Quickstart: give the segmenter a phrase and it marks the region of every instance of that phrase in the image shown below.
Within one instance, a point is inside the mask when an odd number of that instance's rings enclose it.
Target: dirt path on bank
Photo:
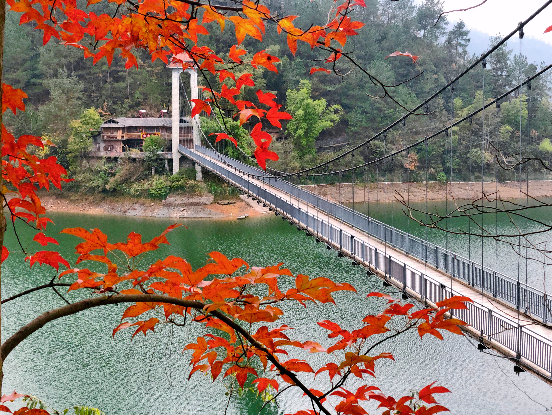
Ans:
[[[421,202],[426,200],[426,185],[422,183],[373,183],[366,185],[355,185],[354,202],[392,202],[402,197],[411,202]],[[449,200],[475,200],[481,198],[481,182],[454,182],[446,186],[437,182],[429,182],[427,186],[427,200],[432,201],[444,201],[448,195]],[[352,183],[347,183],[329,185],[303,186],[303,188],[335,201],[346,203],[353,203]],[[520,182],[508,182],[502,183],[484,182],[484,193],[494,200],[496,192],[499,198],[507,200],[525,198],[525,193],[520,193]],[[536,198],[552,197],[552,181],[529,181],[529,195]],[[521,191],[526,192],[527,182],[521,182]]]

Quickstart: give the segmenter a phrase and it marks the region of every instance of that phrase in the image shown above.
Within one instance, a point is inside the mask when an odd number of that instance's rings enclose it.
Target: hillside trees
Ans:
[[[196,372],[210,373],[213,379],[232,376],[241,388],[249,378],[260,393],[270,387],[277,396],[289,388],[299,388],[305,395],[305,408],[296,414],[332,413],[353,414],[366,413],[361,404],[368,400],[377,401],[382,410],[421,415],[446,411],[433,397],[448,390],[430,383],[418,392],[395,399],[368,382],[375,373],[378,359],[394,359],[390,353],[377,352],[373,349],[413,329],[422,337],[428,334],[442,339],[442,330],[460,334],[461,321],[446,317],[451,310],[463,308],[466,298],[453,298],[437,303],[437,309],[415,310],[413,304],[404,304],[383,294],[371,293],[369,297],[382,298],[381,311],[364,317],[354,328],[343,328],[328,319],[318,325],[329,332],[327,348],[314,341],[301,342],[293,338],[288,326],[277,323],[285,310],[281,304],[290,302],[302,305],[334,303],[336,292],[355,292],[354,287],[322,277],[295,276],[280,264],[263,268],[252,267],[240,258],[229,259],[219,252],[211,252],[206,265],[194,270],[186,260],[172,255],[160,259],[149,255],[168,242],[167,235],[178,226],[173,225],[148,242],[132,231],[125,242],[109,242],[106,235],[96,229],[70,228],[62,232],[83,240],[76,247],[76,260],[70,263],[56,248],[59,241],[42,233],[50,221],[37,193],[38,189],[60,188],[67,181],[66,172],[54,156],[38,157],[50,143],[40,137],[25,135],[17,137],[3,127],[2,142],[2,191],[10,220],[26,222],[36,230],[23,251],[30,267],[41,265],[55,270],[54,279],[32,290],[68,288],[88,292],[90,297],[51,310],[35,318],[2,343],[0,358],[0,382],[3,375],[2,364],[14,348],[49,322],[99,306],[130,303],[122,314],[123,322],[112,333],[132,327],[135,334],[150,334],[158,324],[173,324],[179,328],[193,321],[209,331],[184,347],[192,352],[192,375]],[[242,46],[247,37],[262,42],[265,24],[276,24],[282,32],[293,55],[298,41],[322,50],[323,55],[337,57],[341,49],[363,24],[352,19],[354,8],[365,6],[361,2],[337,4],[328,22],[302,30],[293,24],[293,18],[275,15],[265,6],[245,0],[238,5],[216,6],[194,2],[168,1],[165,8],[156,2],[126,3],[112,15],[81,9],[73,1],[9,0],[10,13],[21,13],[23,23],[32,23],[43,35],[46,44],[52,36],[84,51],[84,55],[97,61],[104,57],[110,62],[116,52],[121,54],[127,69],[138,65],[135,49],[145,49],[153,58],[167,62],[169,56],[186,51],[202,70],[230,81],[217,89],[206,87],[212,101],[194,100],[193,114],[208,111],[209,105],[227,101],[237,109],[241,125],[253,118],[258,120],[251,131],[258,163],[264,168],[267,159],[278,158],[270,149],[271,137],[264,130],[263,122],[279,128],[288,115],[275,100],[275,94],[256,89],[258,104],[236,98],[243,87],[256,88],[249,71],[237,77],[233,71],[237,66],[263,67],[276,73],[278,58],[266,52],[262,44],[248,44],[249,56]],[[237,38],[223,58],[199,41],[200,34],[230,26]],[[4,84],[2,88],[2,112],[24,110],[25,92]],[[328,377],[326,390],[309,389],[308,378],[315,375]],[[328,354],[322,364],[305,361],[309,357],[295,352]],[[21,408],[15,414],[45,415],[46,410]],[[72,78],[62,70],[59,83],[65,86],[71,85]],[[0,0],[0,33],[3,33],[4,2]],[[67,99],[77,99],[74,82],[73,89],[67,88]],[[66,134],[64,127],[51,123],[51,131]],[[14,392],[3,397],[4,403],[22,396]],[[0,230],[0,246],[6,232],[5,219]],[[2,245],[2,261],[11,254]],[[0,411],[12,412],[2,404]],[[350,382],[353,376],[363,382]],[[232,137],[217,137],[231,141]]]

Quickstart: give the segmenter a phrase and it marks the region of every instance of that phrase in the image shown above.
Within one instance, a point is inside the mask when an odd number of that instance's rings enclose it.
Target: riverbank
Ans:
[[[83,195],[67,193],[68,194],[43,194],[42,205],[51,212],[84,213],[98,215],[114,215],[140,217],[193,218],[233,220],[240,216],[256,217],[266,214],[270,211],[246,196],[232,197],[227,200],[215,202],[213,195],[207,193],[198,195],[172,194],[165,200],[136,199],[125,197],[111,197],[100,195]],[[354,199],[356,203],[370,202],[390,203],[402,198],[409,202],[421,202],[426,200],[426,187],[424,183],[373,183],[366,185],[355,185]],[[449,200],[475,200],[481,198],[481,182],[457,182],[447,185],[431,181],[427,187],[427,200],[432,201],[444,201],[448,196]],[[337,202],[353,203],[352,183],[341,183],[343,184],[302,186],[307,190]],[[504,183],[484,182],[484,192],[493,200],[495,193],[502,199],[512,200],[526,197],[520,190],[520,182],[508,182]],[[529,194],[536,198],[552,197],[552,181],[529,181]],[[523,181],[521,187],[524,192],[527,188],[527,184]]]
[[[426,200],[426,184],[417,182],[405,183],[388,182],[390,183],[370,183],[366,187],[362,184],[356,184],[354,191],[354,202],[380,202],[387,203],[403,199],[409,202],[421,202]],[[436,182],[429,182],[427,186],[427,201],[446,201],[448,192],[448,200],[476,200],[481,198],[481,182],[454,182],[447,185]],[[497,194],[499,199],[506,200],[520,199],[526,197],[527,183],[521,182],[521,193],[519,182],[506,182],[502,183],[490,182],[485,182],[483,189],[488,198],[494,200]],[[311,185],[302,187],[305,189],[334,201],[345,203],[353,203],[352,183],[343,183],[340,185],[336,184],[328,185]],[[537,198],[545,198],[552,197],[552,181],[529,181],[529,196]]]
[[[96,215],[113,215],[137,217],[156,217],[190,219],[209,219],[234,220],[243,215],[250,217],[262,216],[270,211],[268,209],[243,195],[214,203],[214,197],[210,194],[196,195],[172,194],[165,200],[136,199],[123,197],[108,197],[101,195],[60,194],[56,195],[46,194],[41,197],[42,205],[50,212],[81,213]]]

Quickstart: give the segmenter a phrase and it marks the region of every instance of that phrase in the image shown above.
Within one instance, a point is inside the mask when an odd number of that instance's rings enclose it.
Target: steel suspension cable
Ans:
[[[486,52],[481,55],[477,60],[460,74],[424,101],[397,120],[369,139],[345,152],[344,153],[316,166],[292,173],[284,173],[283,176],[298,175],[315,170],[319,168],[330,164],[361,148],[380,136],[384,134],[400,123],[406,121],[407,118],[415,113],[445,91],[452,85],[476,67],[495,51],[508,41],[512,37],[520,31],[526,25],[530,22],[552,3],[552,0],[549,0],[527,19],[519,24],[511,33],[504,37],[494,46]]]
[[[421,144],[438,136],[446,131],[451,126],[447,126],[434,133],[421,139],[418,141],[400,149],[388,154],[356,166],[353,166],[348,168],[321,173],[314,173],[314,175],[322,175],[344,173],[361,167],[379,163],[385,160],[392,158],[416,147]],[[532,76],[495,99],[486,103],[483,108],[479,108],[462,118],[456,121],[452,124],[452,128],[456,126],[478,114],[487,108],[495,104],[523,86],[552,69],[552,64],[547,66],[533,76]]]
[[[342,154],[316,166],[305,169],[295,173],[284,172],[269,168],[266,169],[274,174],[283,177],[299,175],[325,167],[336,161],[361,148],[390,130],[401,122],[405,125],[406,119],[434,99],[476,67],[481,62],[487,57],[504,44],[513,36],[521,30],[551,4],[552,0],[548,0],[545,4],[524,21],[519,23],[516,29],[506,36],[501,39],[496,45],[483,54],[472,64],[456,77],[432,95],[406,114],[401,117],[367,140],[348,150]],[[251,157],[246,154],[238,147],[239,151],[248,157]]]

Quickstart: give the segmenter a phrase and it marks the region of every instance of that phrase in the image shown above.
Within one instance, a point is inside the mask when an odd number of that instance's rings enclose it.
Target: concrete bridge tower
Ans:
[[[172,70],[172,145],[173,170],[173,175],[179,171],[179,163],[180,155],[178,151],[179,144],[180,120],[180,76],[183,71],[190,75],[190,79],[191,99],[199,99],[197,72],[193,61],[186,52],[182,53],[172,57],[167,67]],[[200,132],[200,127],[199,114],[192,118],[193,140],[194,147],[201,145]],[[202,176],[201,167],[195,163],[196,175],[196,180],[202,180]]]

